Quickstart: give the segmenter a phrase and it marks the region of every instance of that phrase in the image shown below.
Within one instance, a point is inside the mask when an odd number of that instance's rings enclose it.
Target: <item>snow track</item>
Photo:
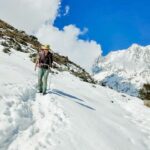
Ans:
[[[37,150],[48,149],[53,146],[61,142],[57,137],[62,128],[64,131],[68,121],[67,117],[63,111],[61,107],[56,100],[56,99],[55,95],[51,94],[50,93],[44,96],[40,94],[36,94],[32,84],[26,88],[24,88],[18,85],[17,86],[12,84],[7,84],[7,88],[11,89],[15,94],[10,96],[5,96],[7,97],[2,96],[0,101],[1,105],[3,105],[1,110],[0,117],[0,150],[22,150],[33,149]],[[39,137],[42,135],[44,137]],[[23,147],[21,146],[24,145]]]

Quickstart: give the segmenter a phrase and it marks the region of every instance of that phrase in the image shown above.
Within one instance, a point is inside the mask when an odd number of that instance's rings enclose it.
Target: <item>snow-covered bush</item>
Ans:
[[[6,42],[2,42],[1,45],[5,47],[9,47],[9,44]]]
[[[6,53],[10,54],[11,52],[9,48],[5,47],[4,46],[3,52]]]

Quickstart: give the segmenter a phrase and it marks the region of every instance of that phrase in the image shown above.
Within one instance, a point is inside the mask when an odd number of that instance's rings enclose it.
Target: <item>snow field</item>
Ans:
[[[144,106],[141,100],[122,94],[101,86],[89,84],[81,81],[77,78],[67,72],[62,72],[58,74],[50,75],[49,78],[51,85],[47,95],[44,96],[36,93],[37,72],[34,72],[34,66],[26,54],[12,50],[12,54],[10,56],[0,51],[0,150],[69,150],[144,150],[150,150],[150,134],[149,129],[150,121],[149,119],[150,113],[149,109]]]

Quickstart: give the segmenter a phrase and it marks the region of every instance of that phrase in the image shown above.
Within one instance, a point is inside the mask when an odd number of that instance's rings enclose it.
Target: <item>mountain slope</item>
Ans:
[[[3,46],[0,46],[0,105],[0,150],[17,150],[15,149],[23,150],[75,150],[97,150],[101,149],[106,150],[150,150],[150,119],[149,121],[150,110],[144,106],[141,100],[125,95],[120,94],[112,90],[100,86],[87,83],[82,81],[68,72],[58,72],[54,70],[55,73],[49,76],[49,93],[45,96],[36,93],[37,73],[33,71],[34,65],[30,60],[27,53],[18,52],[12,49],[12,52],[10,56],[7,54],[2,52]]]
[[[35,36],[31,35],[27,35],[24,31],[20,31],[15,28],[12,26],[1,20],[0,21],[0,45],[2,45],[4,46],[3,50],[6,54],[7,53],[11,54],[11,49],[16,49],[14,50],[20,51],[25,53],[29,53],[29,55],[32,61],[35,62],[36,57],[37,53],[42,45]],[[80,66],[69,60],[67,56],[63,56],[53,51],[54,67],[56,69],[60,71],[68,71],[74,75],[78,77],[82,80],[91,83],[95,83],[94,79],[93,79],[89,73],[88,73],[82,68]]]
[[[95,78],[102,84],[119,91],[129,94],[129,95],[138,96],[138,91],[144,83],[146,83],[150,82],[149,76],[150,74],[150,46],[143,47],[136,44],[133,44],[129,49],[112,52],[106,56],[98,58],[93,67],[93,70],[95,74]]]

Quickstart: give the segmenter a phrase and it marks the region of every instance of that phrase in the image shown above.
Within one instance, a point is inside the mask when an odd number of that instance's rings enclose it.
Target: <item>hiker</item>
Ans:
[[[47,86],[47,81],[50,70],[52,67],[53,60],[53,56],[51,52],[50,52],[51,50],[49,45],[45,45],[41,46],[41,48],[38,54],[37,60],[35,66],[35,72],[37,67],[38,67],[38,93],[43,93],[44,96],[46,94]]]

